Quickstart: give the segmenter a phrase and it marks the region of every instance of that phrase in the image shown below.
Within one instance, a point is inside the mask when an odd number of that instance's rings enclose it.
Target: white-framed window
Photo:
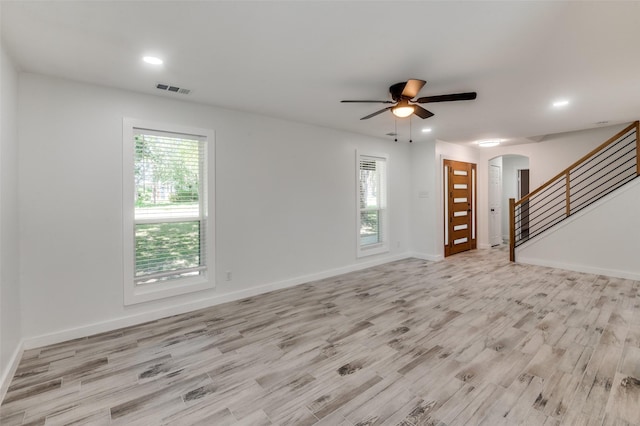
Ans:
[[[388,238],[387,183],[387,155],[375,155],[356,152],[357,188],[357,256],[361,257],[389,251]]]
[[[214,259],[214,163],[214,135],[212,130],[185,127],[125,118],[123,122],[123,219],[124,301],[125,305],[143,302],[211,288],[215,286]]]

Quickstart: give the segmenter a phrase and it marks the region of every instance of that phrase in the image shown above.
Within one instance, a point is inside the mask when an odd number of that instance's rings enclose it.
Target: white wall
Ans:
[[[414,256],[430,260],[439,260],[442,256],[437,243],[437,221],[439,192],[435,185],[438,172],[436,157],[436,140],[414,142],[411,146],[411,163],[412,181],[411,200],[412,204],[411,209],[412,216],[411,223],[412,246],[414,251]]]
[[[11,60],[5,53],[4,48],[0,48],[0,244],[0,400],[1,400],[11,375],[11,368],[15,366],[15,361],[20,352],[21,332],[19,272],[18,197],[18,137],[17,128],[18,94],[18,75]]]
[[[205,306],[267,289],[266,284],[289,285],[308,278],[350,270],[373,261],[384,262],[410,253],[410,166],[409,145],[321,128],[164,98],[121,91],[30,74],[21,74],[19,97],[20,166],[21,268],[24,336],[34,345],[79,336],[194,307]],[[213,129],[216,135],[216,289],[128,307],[123,306],[122,273],[122,116]],[[356,210],[355,149],[388,154],[390,235],[391,254],[356,260]],[[233,281],[225,282],[225,271],[233,271]]]
[[[620,125],[608,126],[585,130],[569,132],[546,136],[540,143],[532,144],[533,154],[530,165],[531,173],[531,190],[537,188],[560,172],[626,127],[629,123]]]
[[[636,180],[621,189],[573,216],[555,227],[554,231],[534,239],[516,249],[516,260],[520,262],[631,279],[640,281],[640,264],[637,257],[640,252],[640,222],[637,217],[640,206],[640,178]]]

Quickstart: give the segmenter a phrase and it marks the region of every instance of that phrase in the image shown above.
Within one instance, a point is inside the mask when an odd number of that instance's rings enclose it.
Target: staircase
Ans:
[[[509,200],[510,240],[510,260],[515,261],[517,247],[543,234],[556,225],[610,193],[640,176],[640,142],[639,137],[640,123],[636,121],[523,198],[517,201],[513,198]]]

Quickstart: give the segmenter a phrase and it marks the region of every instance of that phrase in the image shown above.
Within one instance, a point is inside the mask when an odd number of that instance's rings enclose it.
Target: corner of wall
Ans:
[[[10,384],[14,375],[17,370],[19,363],[24,351],[24,340],[21,340],[16,348],[13,353],[8,363],[6,368],[2,371],[2,375],[0,377],[0,405],[2,402],[6,394]]]
[[[18,69],[3,47],[0,43],[0,213],[0,351],[0,401],[2,400],[20,360],[23,348],[22,333],[20,283],[19,217],[18,158]]]

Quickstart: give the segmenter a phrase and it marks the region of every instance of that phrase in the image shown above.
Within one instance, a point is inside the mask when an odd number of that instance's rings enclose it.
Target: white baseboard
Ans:
[[[49,333],[24,339],[23,349],[31,349],[89,336],[164,318],[170,316],[181,314],[221,304],[259,295],[265,293],[331,277],[372,267],[387,263],[412,257],[412,252],[393,255],[378,256],[374,259],[342,267],[280,281],[253,287],[246,289],[205,298],[194,302],[190,302],[175,306],[113,319]]]
[[[632,272],[619,270],[595,267],[587,265],[566,263],[558,262],[546,259],[533,258],[525,257],[517,255],[516,258],[518,263],[555,268],[590,274],[601,275],[633,280],[635,281],[640,280],[640,274]]]
[[[419,258],[417,259],[432,261],[436,262],[444,259],[444,256],[442,255],[427,254],[423,253],[413,252],[410,257]]]
[[[24,350],[24,342],[22,339],[18,344],[12,355],[7,367],[0,378],[0,403],[3,401],[12,379],[13,378],[23,354]]]

